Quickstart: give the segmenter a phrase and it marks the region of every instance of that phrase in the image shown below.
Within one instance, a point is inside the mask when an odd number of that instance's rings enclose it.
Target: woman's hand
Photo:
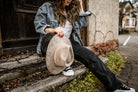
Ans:
[[[59,27],[58,27],[54,29],[56,34],[58,34],[58,36],[63,37],[64,35],[63,30]]]
[[[84,12],[83,5],[83,4],[82,0],[79,0],[81,8],[80,6],[80,12]]]
[[[63,30],[59,27],[58,27],[54,29],[52,28],[46,28],[45,31],[47,33],[56,33],[58,36],[63,37],[64,35]]]

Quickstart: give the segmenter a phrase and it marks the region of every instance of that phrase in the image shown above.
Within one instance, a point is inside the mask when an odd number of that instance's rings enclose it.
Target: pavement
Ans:
[[[121,81],[130,87],[134,88],[136,91],[137,92],[138,92],[138,32],[132,32],[128,35],[119,35],[119,49],[120,53],[124,56],[126,63],[125,62],[125,67],[122,71],[120,75],[118,77]]]

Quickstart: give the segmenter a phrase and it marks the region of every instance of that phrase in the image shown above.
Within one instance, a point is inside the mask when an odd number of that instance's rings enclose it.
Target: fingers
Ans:
[[[63,31],[60,31],[58,36],[63,37],[64,35]]]
[[[61,37],[65,36],[64,35],[64,33],[62,32],[57,32],[57,35]]]
[[[56,27],[58,28],[55,28],[56,34],[61,37],[65,36],[64,35],[63,31],[60,27]]]

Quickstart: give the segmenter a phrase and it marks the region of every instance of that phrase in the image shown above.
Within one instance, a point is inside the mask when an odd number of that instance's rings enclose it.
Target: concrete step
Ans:
[[[0,63],[0,72],[7,70],[9,70],[17,68],[24,66],[31,65],[29,64],[34,64],[42,62],[42,60],[45,58],[41,57],[40,57],[36,54],[29,56],[28,57],[19,59],[18,57],[11,58],[11,59],[7,61],[9,62]],[[24,56],[25,56],[25,55],[24,54]]]
[[[24,59],[18,60],[18,62],[16,61],[1,63],[0,66],[0,73],[1,71],[0,76],[0,83],[6,80],[10,80],[21,77],[22,75],[23,77],[25,73],[26,75],[39,71],[46,69],[46,67],[44,57],[40,57],[35,54],[35,55],[30,56]],[[108,60],[107,58],[101,57],[100,57],[105,64]],[[15,59],[11,59],[9,60],[13,60]]]
[[[59,86],[68,82],[74,79],[78,76],[83,75],[86,71],[86,69],[84,65],[81,65],[72,69],[75,71],[75,75],[71,77],[67,77],[61,74],[55,75],[56,76],[51,76],[47,78],[36,82],[31,84],[30,86],[26,85],[21,87],[16,88],[10,91],[13,92],[47,92],[48,89],[56,86]],[[103,57],[100,57],[104,63],[107,63],[108,59]]]
[[[38,56],[35,52],[35,54],[29,55],[23,54],[25,55],[20,56],[22,55],[18,55],[14,57],[7,59],[7,62],[5,61],[6,59],[3,59],[4,62],[2,63],[0,63],[0,83],[6,80],[10,80],[24,76],[28,75],[32,73],[46,69],[46,67],[44,57],[42,57]]]
[[[15,79],[22,77],[39,71],[41,72],[41,71],[46,69],[46,67],[44,57],[41,57],[39,56],[35,53],[36,54],[28,55],[29,56],[25,55],[19,56],[19,55],[12,58],[9,58],[6,63],[6,61],[5,61],[1,63],[0,64],[0,83],[4,83],[2,82]],[[11,90],[9,91],[16,92],[39,92],[37,91],[41,90],[41,92],[44,92],[47,88],[55,86],[60,85],[74,79],[75,78],[80,75],[84,74],[86,70],[83,65],[82,64],[78,66],[73,68],[75,72],[75,75],[72,77],[66,77],[61,74],[53,76],[53,75],[50,76],[46,78],[33,83],[28,83],[32,85],[28,86],[27,84],[23,86],[18,87]],[[104,63],[107,63],[108,59],[103,57],[100,57]],[[79,62],[77,61],[76,61],[74,62]],[[23,72],[25,73],[22,73]]]
[[[21,87],[16,88],[10,91],[11,92],[40,92],[38,91],[42,92],[46,92],[47,89],[51,87],[57,86],[58,84],[58,86],[63,84],[72,80],[78,76],[79,76],[85,73],[86,69],[85,67],[84,69],[84,65],[82,65],[76,68],[73,68],[74,72],[75,70],[75,75],[71,77],[67,77],[61,74],[55,75],[56,76],[51,76],[47,78],[36,82],[31,84],[30,86],[26,85],[25,85]]]

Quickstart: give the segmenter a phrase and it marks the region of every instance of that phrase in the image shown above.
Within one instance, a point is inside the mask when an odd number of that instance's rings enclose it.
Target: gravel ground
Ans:
[[[119,79],[123,81],[121,82],[123,82],[130,87],[132,87],[136,89],[136,92],[138,92],[138,43],[137,45],[138,41],[138,33],[134,32],[132,33],[130,33],[131,38],[126,46],[124,46],[120,45],[119,49],[121,54],[125,57],[125,59],[127,62],[125,64],[126,67],[124,68],[119,76]]]

